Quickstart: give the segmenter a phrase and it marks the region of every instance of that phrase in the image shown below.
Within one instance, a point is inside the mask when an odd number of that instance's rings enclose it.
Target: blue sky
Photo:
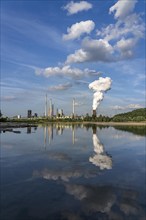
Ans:
[[[39,115],[43,115],[45,110],[45,94],[48,93],[48,100],[51,98],[55,108],[63,109],[66,115],[72,113],[72,101],[74,97],[76,101],[76,114],[91,114],[92,106],[93,93],[88,87],[89,83],[101,77],[109,77],[113,80],[111,90],[104,94],[104,98],[96,112],[108,115],[112,115],[116,113],[128,111],[138,108],[145,107],[145,22],[145,2],[142,0],[119,0],[105,1],[101,0],[91,1],[59,1],[47,0],[13,1],[1,0],[1,110],[4,115],[11,116],[19,114],[23,116],[27,116],[27,110],[31,109],[33,113],[37,112]]]

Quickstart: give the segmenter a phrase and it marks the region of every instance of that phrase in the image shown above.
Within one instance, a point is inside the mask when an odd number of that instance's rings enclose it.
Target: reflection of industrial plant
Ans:
[[[101,170],[106,169],[111,169],[112,167],[112,160],[111,156],[110,156],[105,152],[104,147],[100,142],[100,141],[97,136],[96,131],[96,127],[92,127],[93,131],[93,138],[92,136],[93,141],[94,151],[95,153],[93,157],[89,157],[89,161],[93,164],[101,169]]]
[[[28,127],[27,128],[27,134],[31,134],[31,126],[30,126]]]
[[[49,126],[45,126],[44,129],[44,145],[45,149],[46,147],[48,140],[50,145],[51,144],[51,140],[53,140],[53,126],[51,125]]]
[[[134,219],[145,219],[143,218],[145,215],[144,208],[139,205],[138,194],[134,189],[129,189],[124,187],[114,185],[114,178],[113,180],[113,184],[106,183],[107,179],[102,176],[102,185],[100,181],[100,176],[101,172],[98,173],[95,166],[90,166],[88,162],[87,164],[81,154],[77,161],[76,152],[75,155],[71,153],[65,148],[63,152],[59,149],[58,151],[50,151],[48,155],[48,160],[50,160],[49,166],[44,167],[33,171],[33,178],[42,178],[48,181],[54,181],[54,186],[56,181],[57,185],[63,186],[65,190],[64,195],[66,194],[70,195],[69,202],[71,201],[71,205],[68,212],[63,212],[64,219],[76,219],[80,220],[87,219],[107,219],[111,220]],[[88,160],[101,169],[112,169],[112,160],[110,156],[106,154],[104,147],[101,143],[97,136],[96,131],[96,126],[92,127],[93,131],[93,142],[95,155]],[[44,130],[47,135],[47,128],[48,130],[48,136],[50,133],[50,138],[53,138],[51,131],[55,131],[56,128],[56,134],[63,134],[64,129],[67,128],[71,129],[71,126],[63,126],[59,124],[54,126],[50,124],[50,128],[44,126]],[[65,205],[68,207],[66,201],[61,199],[61,202],[65,201]],[[72,133],[76,128],[76,126],[72,128]],[[78,207],[78,212],[75,213],[75,211]],[[62,210],[59,211],[62,213]],[[84,216],[83,218],[80,216]]]
[[[44,127],[44,145],[45,149],[48,142],[49,146],[53,140],[54,136],[54,132],[55,134],[56,135],[63,135],[64,129],[71,129],[72,133],[72,144],[75,144],[75,126],[73,125],[56,124],[51,123],[53,124],[48,124],[48,125]]]
[[[36,131],[37,130],[37,126],[29,126],[25,129],[27,129],[27,134],[30,134]],[[33,129],[35,131],[32,131],[32,127]]]
[[[105,152],[104,146],[101,144],[96,133],[96,126],[94,126],[92,127],[93,133],[93,137],[92,135],[94,150],[94,155],[89,157],[89,161],[93,164],[101,169],[101,170],[106,169],[112,169],[112,157]],[[54,136],[54,132],[56,136],[57,135],[63,135],[64,129],[71,129],[72,133],[72,144],[75,144],[75,139],[76,141],[75,134],[75,129],[76,129],[75,125],[56,124],[54,124],[52,123],[47,126],[44,127],[44,145],[45,149],[48,143],[50,145],[53,140]]]

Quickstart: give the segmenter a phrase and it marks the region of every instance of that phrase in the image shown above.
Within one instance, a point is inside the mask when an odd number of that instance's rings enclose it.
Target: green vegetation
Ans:
[[[130,132],[134,134],[142,136],[146,136],[146,126],[126,126],[128,125],[124,126],[123,125],[121,126],[116,126],[113,128],[120,130]]]
[[[100,115],[96,117],[89,116],[88,113],[85,118],[82,120],[85,121],[98,122],[110,122],[111,120],[111,118],[107,116]]]
[[[118,122],[129,122],[127,121],[137,122],[146,121],[146,108],[142,108],[140,109],[134,110],[130,112],[119,114],[115,115],[111,120],[111,121]]]
[[[129,132],[134,134],[137,135],[142,136],[146,136],[146,126],[141,126],[137,125],[139,126],[131,125],[117,125],[112,127],[116,128],[114,129],[120,130],[125,132]],[[96,130],[97,126],[101,131],[103,128],[107,128],[110,126],[108,125],[104,125],[88,124],[84,124],[84,127],[88,130],[89,128],[93,128],[91,129]]]
[[[84,121],[88,121],[105,122],[139,122],[146,121],[146,108],[142,108],[142,109],[133,110],[133,111],[125,113],[114,115],[116,116],[111,117],[111,118],[107,116],[99,115],[99,116],[94,118],[90,116],[89,117],[88,113],[84,119]]]
[[[7,122],[8,120],[8,118],[6,117],[0,117],[0,122]]]

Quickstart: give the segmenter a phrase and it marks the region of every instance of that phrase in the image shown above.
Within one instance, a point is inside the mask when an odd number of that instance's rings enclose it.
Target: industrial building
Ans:
[[[28,118],[31,118],[32,116],[32,110],[28,110],[27,115]]]
[[[56,115],[53,113],[55,112],[54,109],[54,104],[52,104],[52,99],[49,100],[49,109],[48,106],[48,98],[46,93],[45,100],[45,117],[51,117],[49,118],[54,117],[63,117],[65,116],[64,113],[63,109],[58,109],[57,107],[56,111]],[[72,105],[72,116],[70,117],[75,118],[75,98],[73,98]]]

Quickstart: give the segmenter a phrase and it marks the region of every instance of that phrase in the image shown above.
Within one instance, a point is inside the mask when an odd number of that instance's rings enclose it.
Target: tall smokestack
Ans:
[[[50,105],[49,109],[50,117],[52,117],[52,99],[50,99]]]
[[[56,113],[56,117],[58,117],[58,109],[57,107]]]
[[[75,99],[73,97],[73,118],[75,115]]]
[[[52,116],[54,116],[54,104],[52,104]]]
[[[93,114],[92,117],[95,118],[96,118],[96,110],[93,110]]]
[[[47,117],[47,95],[46,93],[45,100],[45,117]]]

